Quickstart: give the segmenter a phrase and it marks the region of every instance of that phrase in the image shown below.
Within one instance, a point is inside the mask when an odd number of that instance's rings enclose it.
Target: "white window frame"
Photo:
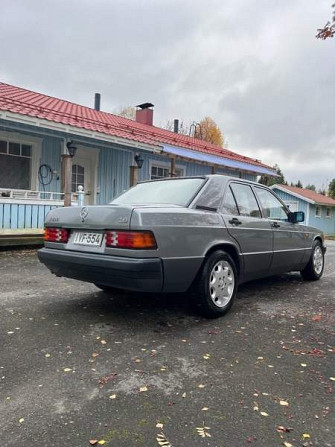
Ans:
[[[317,218],[321,218],[322,216],[322,212],[321,207],[320,205],[316,205],[315,208],[315,217]]]
[[[40,138],[32,137],[28,135],[24,135],[16,132],[4,132],[0,131],[0,139],[5,141],[10,142],[28,145],[32,146],[31,155],[31,164],[29,184],[30,186],[30,190],[35,190],[36,192],[39,188],[38,173],[41,157],[42,149],[42,139]]]
[[[325,214],[326,219],[331,219],[332,216],[331,207],[326,207],[326,216]],[[329,214],[328,212],[329,210]]]
[[[171,164],[168,162],[164,162],[153,160],[149,160],[149,177],[151,181],[151,177],[152,167],[154,167],[166,169],[168,168],[170,173]],[[176,164],[176,169],[180,170],[182,175],[180,176],[183,177],[185,176],[186,168],[186,167],[182,165]],[[170,178],[168,177],[161,177],[164,178]]]

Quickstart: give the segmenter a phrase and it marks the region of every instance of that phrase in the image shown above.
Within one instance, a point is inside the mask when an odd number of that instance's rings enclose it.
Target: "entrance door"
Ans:
[[[93,149],[88,149],[78,148],[74,157],[72,161],[72,192],[77,192],[79,185],[83,186],[85,194],[84,199],[84,205],[93,205],[95,202],[96,191],[95,190],[95,174],[97,165],[98,155],[98,151]]]

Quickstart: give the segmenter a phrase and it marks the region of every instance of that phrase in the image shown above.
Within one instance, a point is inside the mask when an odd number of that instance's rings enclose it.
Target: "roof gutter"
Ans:
[[[29,117],[25,115],[17,114],[7,111],[0,110],[0,119],[7,121],[14,122],[31,126],[34,126],[38,128],[57,131],[77,136],[85,137],[129,147],[140,149],[154,153],[161,154],[161,149],[158,144],[156,145],[152,145],[145,143],[139,142],[135,140],[127,139],[110,135],[95,131],[91,131],[73,126],[33,117]],[[54,134],[49,136],[55,136]]]

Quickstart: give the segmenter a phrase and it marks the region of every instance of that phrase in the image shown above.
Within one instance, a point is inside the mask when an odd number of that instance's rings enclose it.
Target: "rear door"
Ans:
[[[269,190],[261,187],[254,187],[262,208],[263,215],[273,229],[274,239],[274,244],[273,248],[274,252],[271,267],[271,274],[275,274],[291,270],[296,270],[300,268],[304,257],[305,251],[308,245],[308,239],[306,238],[304,228],[298,224],[294,224],[288,221],[289,212],[280,200]]]
[[[232,181],[226,190],[223,207],[224,218],[228,231],[231,235],[239,244],[244,263],[244,269],[243,280],[245,281],[265,276],[269,273],[272,258],[273,248],[273,233],[270,222],[266,219],[262,219],[262,214],[254,193],[250,185]]]

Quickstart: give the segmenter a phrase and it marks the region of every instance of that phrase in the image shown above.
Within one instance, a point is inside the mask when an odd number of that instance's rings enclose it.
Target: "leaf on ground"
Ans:
[[[281,406],[289,406],[289,403],[287,401],[281,400],[279,401],[281,402],[279,402]]]
[[[64,370],[62,371],[66,372],[70,372],[73,370],[70,368],[64,368]]]
[[[98,440],[89,440],[90,445],[96,445],[98,442]]]
[[[201,384],[199,384],[198,387],[199,388],[201,389],[205,387],[205,385]]]
[[[305,440],[310,438],[310,435],[308,433],[304,433],[303,435],[302,433],[302,439]]]
[[[99,439],[98,444],[103,445],[107,442],[104,440],[100,440]]]
[[[157,423],[156,426],[156,428],[163,428],[163,424],[161,423]]]
[[[286,447],[293,447],[291,443],[287,442],[285,442],[282,444]]]
[[[205,359],[208,359],[212,356],[208,353],[207,353],[203,355],[204,360]]]
[[[320,321],[322,319],[322,315],[314,315],[312,318],[313,321]]]
[[[24,422],[24,418],[20,418],[19,421],[20,424]]]
[[[265,412],[260,412],[261,415],[265,417],[269,416],[269,414]]]
[[[331,377],[329,378],[331,381],[335,381],[335,377]]]
[[[145,386],[141,387],[140,387],[139,391],[142,392],[144,392],[148,390],[149,389]]]
[[[113,394],[108,397],[111,399],[116,399],[116,394]]]
[[[92,356],[94,358],[96,357],[99,356],[99,354],[94,352],[93,351]]]
[[[106,344],[108,343],[104,340],[101,340],[101,344],[105,345]]]
[[[204,407],[203,406],[202,411],[207,411],[210,409],[208,407]]]
[[[163,447],[172,447],[172,446],[163,433],[161,433],[157,435],[156,439],[159,445]]]
[[[201,436],[203,438],[207,437],[211,437],[211,434],[206,430],[210,430],[210,427],[204,426],[200,427],[196,427],[196,430],[199,436]]]

